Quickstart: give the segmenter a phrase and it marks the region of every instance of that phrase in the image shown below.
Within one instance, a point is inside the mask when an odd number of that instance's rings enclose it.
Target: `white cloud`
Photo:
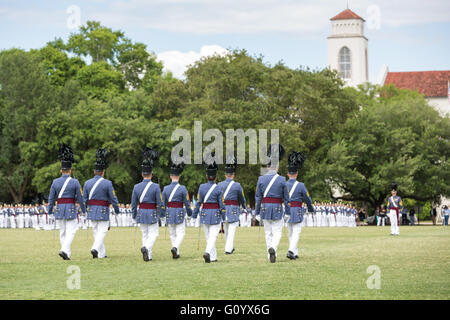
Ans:
[[[211,56],[215,54],[221,55],[225,55],[229,52],[222,47],[217,45],[205,45],[201,47],[199,52],[192,51],[184,52],[174,50],[172,51],[167,51],[157,54],[157,60],[163,62],[165,72],[169,71],[172,72],[173,76],[179,79],[184,79],[184,73],[190,65],[201,59],[202,57]]]

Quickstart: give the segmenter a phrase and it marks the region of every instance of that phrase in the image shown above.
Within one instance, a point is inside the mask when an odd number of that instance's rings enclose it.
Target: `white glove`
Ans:
[[[284,215],[284,222],[287,223],[290,218],[290,215]]]

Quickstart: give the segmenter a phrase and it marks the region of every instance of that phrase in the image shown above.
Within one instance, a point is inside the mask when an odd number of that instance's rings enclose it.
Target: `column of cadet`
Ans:
[[[71,177],[74,155],[71,147],[63,143],[59,150],[58,156],[61,163],[61,176],[53,181],[47,203],[31,205],[3,205],[0,212],[0,227],[23,228],[33,227],[38,230],[59,230],[60,245],[59,256],[66,261],[71,259],[71,244],[78,229],[92,228],[94,239],[90,252],[94,259],[107,258],[104,240],[110,227],[133,226],[140,228],[142,237],[141,255],[144,261],[152,261],[152,249],[159,235],[159,225],[168,226],[171,245],[170,251],[173,259],[180,259],[181,249],[187,226],[197,227],[199,231],[203,228],[206,242],[203,257],[206,263],[217,262],[216,242],[219,234],[223,229],[225,237],[225,254],[230,255],[235,252],[234,239],[237,227],[249,227],[257,221],[264,227],[267,259],[272,263],[276,262],[278,246],[280,242],[283,226],[288,228],[289,246],[286,257],[292,260],[299,258],[298,245],[302,227],[339,226],[355,226],[356,209],[352,206],[347,206],[340,204],[312,203],[311,198],[304,184],[298,180],[298,172],[302,167],[305,160],[304,153],[293,151],[288,156],[288,179],[278,174],[280,160],[284,157],[285,152],[282,145],[270,145],[267,156],[270,160],[262,175],[257,180],[254,212],[246,202],[243,188],[236,179],[237,162],[235,157],[228,157],[225,166],[225,180],[217,182],[218,165],[214,161],[214,152],[205,159],[205,182],[198,187],[197,202],[190,202],[187,188],[179,183],[185,165],[181,163],[171,163],[169,175],[171,183],[163,188],[152,181],[152,170],[160,155],[155,148],[145,147],[142,153],[141,181],[134,186],[130,205],[119,204],[115,194],[112,181],[104,178],[108,154],[106,149],[97,149],[93,173],[93,177],[85,182],[83,188],[76,178]],[[392,213],[401,203],[401,199],[394,194],[390,199]],[[392,233],[398,235],[398,225],[394,225]],[[392,214],[392,220],[397,215]]]

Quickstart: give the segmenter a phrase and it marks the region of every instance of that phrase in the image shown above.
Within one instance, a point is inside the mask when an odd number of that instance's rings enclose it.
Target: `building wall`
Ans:
[[[450,117],[450,99],[447,97],[428,97],[427,100],[429,104],[437,109],[441,114],[442,115],[448,114]]]

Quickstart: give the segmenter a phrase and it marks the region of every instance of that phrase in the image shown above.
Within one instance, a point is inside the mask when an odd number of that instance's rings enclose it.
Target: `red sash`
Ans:
[[[302,202],[300,201],[291,201],[290,203],[290,207],[302,207]]]
[[[142,209],[156,209],[156,204],[154,203],[141,203],[140,205],[139,203],[139,208]]]
[[[219,209],[220,207],[218,203],[203,203],[203,209]]]
[[[73,198],[58,198],[57,203],[60,204],[67,204],[72,203],[70,204],[75,204],[75,199]]]
[[[89,206],[102,206],[109,207],[109,202],[104,200],[89,200],[88,203]]]
[[[183,208],[183,202],[168,202],[167,207],[172,208]]]
[[[280,204],[282,203],[282,199],[281,198],[265,197],[262,199],[262,203],[275,203]]]
[[[236,200],[225,200],[224,203],[225,205],[230,206],[239,206],[239,202]]]

